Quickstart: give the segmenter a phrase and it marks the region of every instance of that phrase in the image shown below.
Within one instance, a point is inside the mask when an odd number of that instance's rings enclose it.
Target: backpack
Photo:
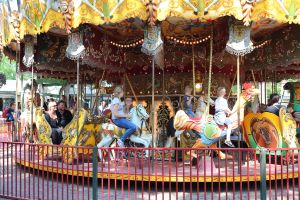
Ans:
[[[8,111],[9,113],[9,108],[7,108],[3,111],[2,116],[2,118],[8,118],[7,115]]]

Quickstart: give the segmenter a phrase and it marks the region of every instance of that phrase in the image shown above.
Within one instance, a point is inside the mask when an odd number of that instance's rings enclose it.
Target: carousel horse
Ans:
[[[295,148],[299,146],[296,137],[296,131],[297,127],[296,122],[291,114],[286,112],[286,108],[282,107],[279,111],[279,116],[272,113],[266,112],[256,114],[252,113],[246,115],[243,124],[243,134],[247,145],[252,148],[257,148],[261,147],[268,148]],[[279,151],[276,155],[286,154],[288,151]]]
[[[226,134],[225,126],[219,126],[213,121],[212,117],[208,116],[205,120],[195,120],[191,119],[186,115],[184,111],[181,110],[176,113],[174,120],[174,128],[177,130],[188,130],[195,133],[199,137],[193,137],[195,138],[190,144],[192,148],[205,148],[209,147],[213,148],[217,148],[217,142],[222,139],[223,139]],[[237,101],[232,109],[232,113],[229,117],[232,122],[232,126],[233,126],[232,130],[234,131],[239,128],[238,119],[238,113],[240,113],[240,122],[244,121],[244,110],[245,106],[248,101],[252,101],[254,96],[259,94],[259,90],[254,88],[253,84],[245,83],[243,86],[243,91],[240,96],[240,108]],[[217,151],[218,156],[223,159],[227,156],[220,151]],[[193,157],[198,157],[193,151],[191,153]]]
[[[32,85],[31,81],[27,83],[26,84],[24,88],[24,103],[25,109],[20,118],[21,118],[21,130],[22,130],[25,141],[30,142],[36,142],[37,140],[36,118],[36,108],[40,106],[41,104],[40,94],[36,93],[37,88],[37,84],[35,80],[33,80],[33,91],[31,91],[32,87]],[[32,120],[31,117],[31,115],[32,116]],[[31,114],[32,111],[32,115]]]
[[[62,160],[67,163],[71,163],[74,159],[78,158],[79,154],[89,155],[91,153],[90,149],[84,148],[68,148],[68,146],[76,146],[93,147],[97,145],[102,139],[99,133],[104,130],[101,125],[110,121],[105,117],[101,117],[91,116],[89,112],[82,108],[74,116],[71,122],[64,128],[62,133],[63,139],[61,143],[64,147],[50,148],[43,146],[39,149],[39,155],[41,159],[45,158],[47,155],[51,155],[55,152],[62,156]],[[45,118],[43,110],[40,107],[36,109],[36,119],[37,135],[37,139],[36,143],[43,144],[52,144],[51,134],[52,130],[49,124]]]
[[[138,128],[140,130],[136,131],[141,133],[137,135],[133,134],[131,135],[127,144],[127,146],[132,147],[142,146],[146,148],[150,146],[152,139],[152,138],[151,134],[150,134],[146,124],[146,121],[149,117],[149,115],[144,107],[140,104],[136,105],[138,106],[132,108],[130,112],[132,117],[131,117],[130,121],[135,124]],[[113,141],[122,135],[125,131],[125,129],[122,129],[118,127],[112,123],[104,123],[106,124],[102,124],[102,129],[105,131],[102,131],[102,140],[98,143],[97,148],[109,147],[112,145]],[[100,148],[99,150],[99,156],[101,160],[102,158],[102,153]],[[146,156],[148,156],[148,150],[145,151]]]
[[[183,130],[178,130],[174,129],[174,117],[173,117],[169,120],[167,128],[168,138],[166,143],[165,146],[167,148],[171,147],[174,141],[174,138],[180,136],[183,132]],[[207,96],[200,96],[197,101],[197,106],[195,114],[197,119],[198,118],[205,119],[205,116],[204,116],[206,109],[208,101],[207,98],[208,100]],[[210,97],[209,101],[210,105],[214,105],[215,104],[214,99],[213,101]]]
[[[82,140],[86,141],[86,136],[84,137],[81,132],[86,121],[87,121],[88,113],[85,109],[81,109],[79,113],[80,114],[76,113],[72,120],[63,130],[63,135],[62,133],[63,139],[60,145],[67,146],[86,146],[84,141]],[[38,107],[35,112],[35,122],[37,130],[37,139],[34,143],[41,144],[52,144],[51,134],[52,130],[51,127],[45,118],[44,112],[42,108]],[[76,152],[70,148],[48,148],[42,145],[39,150],[39,155],[41,159],[45,158],[48,155],[53,154],[52,150],[55,151],[63,156],[63,161],[70,163],[72,159],[77,157],[78,152]]]

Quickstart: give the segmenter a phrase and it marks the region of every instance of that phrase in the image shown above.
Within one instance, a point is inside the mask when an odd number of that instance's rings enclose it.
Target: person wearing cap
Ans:
[[[57,106],[56,102],[49,102],[48,107],[48,112],[45,113],[45,117],[50,126],[51,126],[52,130],[51,136],[52,140],[52,143],[58,145],[60,144],[63,138],[62,137],[62,130],[63,130],[59,123],[59,120],[57,114]]]

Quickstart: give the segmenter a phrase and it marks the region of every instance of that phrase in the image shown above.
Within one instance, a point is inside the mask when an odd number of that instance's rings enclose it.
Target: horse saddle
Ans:
[[[203,133],[207,139],[213,139],[219,136],[219,132],[220,130],[217,124],[213,123],[209,123],[205,124],[205,126],[203,130]]]
[[[201,123],[200,122],[202,118],[201,116],[196,118],[189,117],[189,118],[188,122],[189,121],[197,123]]]

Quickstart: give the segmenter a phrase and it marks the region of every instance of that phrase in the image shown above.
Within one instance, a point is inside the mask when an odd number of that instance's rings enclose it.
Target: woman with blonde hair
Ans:
[[[124,111],[123,105],[121,101],[121,99],[124,95],[124,92],[122,87],[120,86],[116,86],[115,90],[114,88],[114,93],[115,97],[113,99],[111,103],[112,119],[112,120],[118,127],[127,129],[124,134],[119,140],[118,138],[118,144],[120,147],[124,147],[124,141],[134,133],[137,129],[136,125],[129,121],[130,116],[129,114],[125,114]]]

